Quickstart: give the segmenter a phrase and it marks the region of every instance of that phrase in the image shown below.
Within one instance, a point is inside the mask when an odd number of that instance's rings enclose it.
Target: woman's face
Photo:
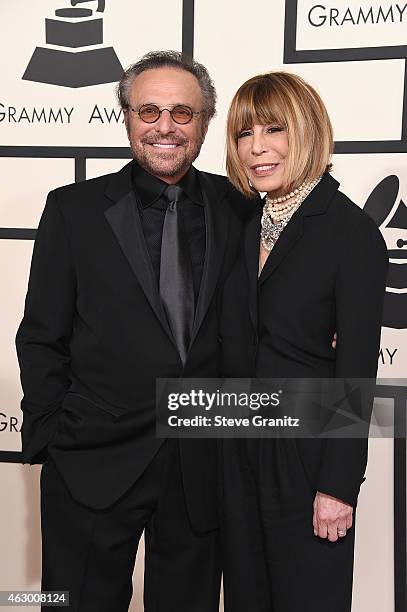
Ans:
[[[288,151],[288,140],[287,133],[285,129],[275,124],[262,125],[258,124],[254,124],[251,128],[243,130],[239,135],[238,140],[238,156],[243,165],[246,174],[250,182],[257,191],[271,193],[280,191],[282,187],[286,159]]]

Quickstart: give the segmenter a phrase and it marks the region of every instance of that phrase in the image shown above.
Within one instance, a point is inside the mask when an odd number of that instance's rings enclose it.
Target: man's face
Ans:
[[[188,124],[179,124],[173,121],[169,112],[165,110],[155,123],[146,123],[130,108],[125,111],[125,120],[130,144],[135,158],[140,165],[151,174],[168,183],[176,183],[187,171],[198,155],[206,134],[206,126],[203,127],[203,114],[195,115]],[[180,69],[164,67],[145,71],[135,78],[129,96],[129,105],[137,110],[144,104],[155,104],[160,109],[167,108],[171,109],[177,105],[189,106],[194,112],[202,111],[203,99],[198,80],[190,73]]]

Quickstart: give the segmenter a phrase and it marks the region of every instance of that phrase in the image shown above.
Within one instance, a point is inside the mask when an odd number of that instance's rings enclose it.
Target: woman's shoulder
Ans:
[[[345,193],[338,189],[333,196],[330,208],[330,212],[335,216],[344,224],[348,226],[349,229],[362,225],[372,226],[379,231],[375,222],[366,211],[347,196]]]
[[[334,219],[335,227],[342,230],[341,234],[347,237],[348,245],[353,239],[360,243],[374,245],[387,255],[387,248],[383,237],[377,225],[367,212],[357,204],[350,199],[347,195],[338,189],[331,203],[330,212]]]

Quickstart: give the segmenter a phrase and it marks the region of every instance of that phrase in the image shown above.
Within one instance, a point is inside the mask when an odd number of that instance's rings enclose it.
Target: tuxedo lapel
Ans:
[[[131,182],[131,163],[113,177],[106,194],[109,198],[114,200],[114,204],[107,209],[104,214],[128,262],[152,308],[171,340],[175,343],[158,291],[157,283],[145,241],[138,208],[137,198]]]
[[[285,227],[268,257],[260,275],[259,280],[260,286],[268,278],[281,263],[296,243],[302,237],[304,230],[304,222],[306,217],[311,217],[325,213],[329,206],[331,200],[338,188],[339,184],[330,174],[324,174],[320,182],[309,195],[304,202],[294,214],[286,227]]]
[[[259,279],[260,286],[272,273],[280,264],[292,248],[302,235],[303,231],[303,215],[302,215],[301,206],[289,222],[282,232],[273,248],[269,254],[261,272]]]
[[[201,172],[197,172],[198,177],[201,188],[205,206],[206,242],[205,260],[193,327],[191,339],[191,345],[196,337],[208,308],[218,281],[221,266],[227,242],[228,232],[227,214],[225,208],[221,203],[224,196],[225,187],[222,182],[221,193],[217,187],[214,180],[208,175]]]
[[[175,342],[165,314],[159,294],[156,280],[145,241],[138,209],[137,198],[131,180],[131,163],[114,175],[106,191],[106,196],[114,203],[104,213],[107,220],[133,272],[137,278],[153,310],[175,346]],[[226,189],[225,181],[218,181],[205,173],[197,172],[197,176],[201,187],[205,208],[206,244],[205,259],[192,332],[190,348],[197,335],[212,299],[218,280],[228,238],[228,219],[226,207],[222,203]]]

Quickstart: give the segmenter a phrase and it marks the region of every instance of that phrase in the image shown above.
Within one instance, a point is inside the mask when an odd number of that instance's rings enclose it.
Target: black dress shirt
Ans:
[[[147,247],[156,277],[159,283],[161,248],[161,244],[164,220],[168,202],[164,194],[168,184],[150,174],[134,162],[132,174],[133,182],[138,197],[139,212]],[[197,178],[195,169],[191,166],[189,170],[177,184],[184,190],[179,208],[180,216],[186,232],[193,273],[193,283],[196,305],[202,276],[205,254],[206,235],[204,202]]]

